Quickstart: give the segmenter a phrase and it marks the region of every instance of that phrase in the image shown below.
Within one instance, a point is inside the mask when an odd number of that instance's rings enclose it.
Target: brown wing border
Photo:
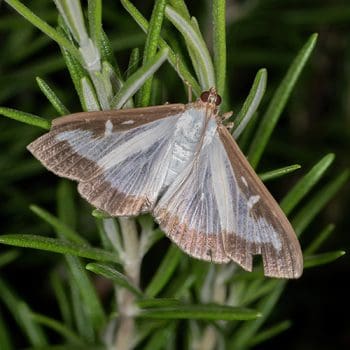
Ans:
[[[115,110],[94,111],[86,112],[80,112],[57,118],[52,121],[52,129],[55,129],[59,127],[68,126],[83,122],[88,125],[97,121],[100,122],[110,120],[120,126],[120,131],[126,130],[160,119],[173,115],[181,113],[185,111],[186,105],[182,104],[165,104],[165,105],[145,107]],[[121,123],[129,121],[131,120],[135,123],[123,124]]]
[[[272,253],[272,258],[284,263],[282,267],[275,263],[267,261],[265,259],[271,259],[271,256],[262,253],[263,257],[264,269],[265,275],[273,277],[286,278],[297,278],[301,276],[303,269],[303,257],[300,245],[294,230],[284,213],[276,201],[272,196],[266,187],[257,175],[240,149],[236,142],[226,128],[222,124],[218,128],[219,136],[223,144],[230,161],[233,170],[237,167],[237,161],[241,168],[245,178],[248,179],[248,183],[254,183],[258,190],[258,194],[265,199],[272,214],[271,215],[277,216],[284,232],[279,234],[284,234],[282,241],[282,243],[288,246],[282,248],[282,252],[287,250],[291,257],[277,256],[272,247],[268,247],[270,253]],[[240,178],[237,179],[242,188],[244,185]]]
[[[88,130],[92,132],[95,138],[102,135],[106,132],[107,121],[112,121],[112,127],[111,132],[125,132],[135,128],[167,117],[179,115],[183,113],[185,109],[185,104],[166,104],[159,106],[118,110],[82,112],[72,114],[54,119],[51,130],[35,140],[27,146],[27,149],[50,171],[59,176],[80,182],[86,182],[92,177],[96,177],[103,172],[94,161],[77,154],[72,148],[67,141],[59,141],[55,137],[62,132],[69,131],[76,129]],[[128,215],[123,213],[120,215]],[[64,168],[62,165],[64,161]]]

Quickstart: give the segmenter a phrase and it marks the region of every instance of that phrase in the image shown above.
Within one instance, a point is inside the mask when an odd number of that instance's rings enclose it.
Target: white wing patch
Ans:
[[[123,125],[131,125],[135,123],[135,121],[133,120],[128,120],[121,123]]]
[[[84,158],[94,162],[101,171],[91,176],[89,180],[81,183],[79,189],[82,195],[90,200],[90,195],[94,196],[94,204],[103,205],[108,205],[108,203],[103,204],[102,200],[113,201],[113,195],[107,198],[104,190],[106,181],[114,188],[125,196],[133,196],[143,198],[151,205],[157,198],[165,178],[169,160],[169,153],[171,148],[173,131],[179,116],[172,116],[145,124],[136,128],[121,132],[112,132],[113,126],[111,121],[106,121],[104,136],[97,137],[90,131],[80,129],[61,132],[55,137],[60,141],[66,141],[77,154]]]
[[[250,197],[249,198],[247,204],[248,208],[251,209],[252,209],[255,204],[260,200],[260,196],[258,195],[254,195]]]
[[[275,229],[263,217],[259,217],[252,209],[260,200],[260,195],[253,195],[247,198],[246,194],[240,189],[226,152],[217,133],[214,134],[210,143],[204,144],[197,158],[175,180],[160,199],[155,208],[154,214],[164,230],[177,244],[189,254],[198,258],[219,262],[225,262],[231,258],[235,261],[235,254],[238,254],[239,249],[238,245],[235,252],[227,252],[225,248],[225,239],[237,237],[239,241],[249,245],[271,244],[278,252],[281,248],[281,242]],[[246,248],[247,260],[246,269],[250,268],[251,256]],[[208,133],[212,132],[209,124]],[[176,223],[176,230],[171,227]],[[245,262],[239,261],[243,266]]]
[[[112,124],[111,120],[107,120],[105,124],[105,131],[104,136],[107,137],[105,136],[110,136],[112,133],[113,128],[113,124]]]
[[[217,176],[213,176],[214,191],[221,221],[221,226],[224,231],[230,233],[234,233],[249,242],[254,243],[271,243],[276,250],[281,250],[281,242],[274,227],[267,222],[264,217],[260,217],[250,209],[260,201],[260,196],[256,194],[247,197],[246,193],[239,186],[228,156],[218,135],[216,135],[210,148],[209,159],[212,173],[217,172]],[[246,181],[242,181],[246,186]]]
[[[244,176],[241,176],[241,179],[245,186],[248,187],[248,184]]]
[[[243,239],[252,243],[271,243],[276,250],[281,250],[281,243],[275,230],[263,217],[259,217],[251,210],[254,205],[258,203],[260,199],[260,195],[253,195],[249,197],[240,188],[228,157],[220,138],[216,135],[212,145],[209,149],[208,160],[211,166],[211,172],[214,174],[213,179],[213,189],[220,217],[221,229],[226,232],[238,235]]]

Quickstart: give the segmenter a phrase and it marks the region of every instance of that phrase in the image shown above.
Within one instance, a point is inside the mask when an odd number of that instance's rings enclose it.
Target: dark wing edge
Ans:
[[[58,118],[53,121],[51,130],[28,145],[27,148],[47,169],[59,176],[74,180],[79,182],[78,190],[83,197],[94,206],[114,216],[131,216],[148,211],[152,205],[147,195],[135,195],[124,193],[116,186],[105,180],[106,171],[97,164],[98,160],[123,142],[114,139],[112,133],[123,135],[147,124],[167,117],[182,113],[185,107],[181,104],[170,104],[161,106],[120,110],[89,112],[78,113]],[[107,130],[109,135],[105,136]],[[139,178],[135,176],[135,181]],[[110,125],[105,124],[110,122]]]
[[[85,112],[80,112],[57,118],[53,120],[51,130],[40,137],[28,145],[27,148],[47,169],[59,176],[78,181],[85,181],[90,175],[98,171],[94,162],[84,157],[79,156],[66,141],[58,141],[55,137],[60,133],[80,129],[92,132],[95,137],[101,136],[105,130],[105,123],[110,119],[114,125],[112,131],[126,131],[159,119],[165,118],[171,115],[183,112],[186,106],[182,104],[170,104],[159,106],[117,110]],[[70,160],[66,167],[61,168],[62,162]],[[81,169],[92,169],[87,173]]]
[[[248,184],[252,193],[259,195],[261,199],[253,208],[256,222],[259,222],[259,215],[268,220],[271,225],[277,228],[276,230],[281,243],[280,249],[276,249],[273,244],[266,242],[259,244],[252,242],[244,242],[244,239],[235,234],[225,234],[225,249],[228,256],[248,270],[252,271],[252,255],[261,254],[263,262],[264,274],[269,277],[286,278],[298,278],[302,275],[303,267],[303,258],[302,251],[294,230],[280,207],[252,168],[235,141],[231,135],[224,126],[219,126],[218,131],[221,140],[231,163],[231,166],[236,178],[238,185],[242,188]],[[245,252],[241,247],[244,247]]]

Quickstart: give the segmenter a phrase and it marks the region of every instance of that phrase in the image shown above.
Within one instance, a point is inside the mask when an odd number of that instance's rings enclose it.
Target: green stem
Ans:
[[[218,93],[222,96],[224,96],[225,83],[226,75],[226,0],[213,0],[212,8],[213,16],[213,30],[214,62],[216,77],[216,86]]]
[[[167,0],[156,0],[153,9],[151,19],[149,23],[148,31],[145,46],[143,60],[143,64],[147,63],[155,56],[157,49],[159,45],[160,34],[164,16],[165,7]],[[148,106],[150,101],[152,84],[152,77],[150,77],[144,84],[140,91],[140,100],[138,104],[140,106]]]
[[[141,260],[140,256],[139,243],[136,224],[134,219],[121,217],[119,220],[123,239],[124,254],[122,257],[125,274],[137,288],[139,284],[139,277]],[[132,312],[135,308],[135,295],[127,289],[117,289],[117,298],[119,307],[118,311],[120,320],[120,326],[117,332],[116,337],[115,348],[123,350],[131,349],[131,345],[135,335],[135,322],[133,312]]]

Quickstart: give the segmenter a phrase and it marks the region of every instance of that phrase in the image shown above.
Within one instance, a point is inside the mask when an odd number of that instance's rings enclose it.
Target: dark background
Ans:
[[[283,179],[268,184],[278,199],[317,161],[328,152],[336,153],[336,159],[325,179],[331,179],[349,165],[350,137],[350,4],[348,0],[298,1],[257,0],[253,1],[228,1],[227,20],[227,37],[228,63],[227,67],[228,99],[233,111],[237,113],[248,93],[256,72],[264,66],[268,71],[268,87],[263,102],[263,110],[296,54],[312,33],[320,33],[317,46],[296,87],[268,146],[259,169],[263,171],[295,163],[301,164],[303,169]],[[350,349],[349,290],[347,283],[349,272],[349,259],[346,255],[334,263],[305,271],[301,279],[290,283],[272,317],[275,321],[289,319],[293,322],[291,329],[256,348],[264,349]],[[0,1],[0,105],[15,108],[49,118],[56,117],[55,112],[36,86],[35,77],[40,76],[51,84],[71,111],[78,111],[80,107],[57,46],[13,11]],[[25,150],[25,145],[42,132],[34,128],[2,117],[0,121],[0,159],[1,233],[44,233],[48,228],[28,211],[29,203],[37,203],[54,211],[55,186],[58,180],[42,168]],[[42,311],[53,306],[48,290],[42,287],[53,257],[49,254],[24,251],[18,261],[0,272],[18,289],[27,301]],[[117,1],[104,1],[104,28],[112,42],[118,62],[124,72],[131,48],[144,45],[144,36]],[[349,224],[349,186],[346,186],[327,206],[307,230],[302,240],[304,247],[328,222],[337,224],[334,233],[324,247],[324,251],[340,249],[347,251],[350,245]],[[159,84],[167,86],[157,102],[187,102],[186,91],[174,72],[173,78],[162,82],[162,74],[158,74]],[[189,2],[190,13],[197,17],[201,28],[210,43],[211,22],[209,1]],[[31,1],[27,3],[33,11],[53,24],[56,20],[56,10],[50,1]],[[135,5],[149,18],[152,2],[134,1]],[[122,40],[124,31],[134,33],[133,40]],[[164,29],[172,30],[170,24]]]

